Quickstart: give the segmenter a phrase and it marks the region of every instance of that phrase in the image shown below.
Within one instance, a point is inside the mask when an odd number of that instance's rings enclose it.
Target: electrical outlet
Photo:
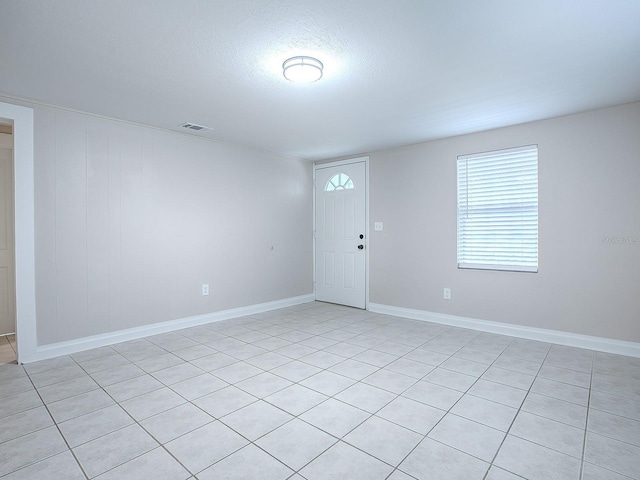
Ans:
[[[444,299],[450,300],[451,298],[451,289],[449,288],[444,288]]]
[[[209,295],[209,284],[202,284],[202,295],[205,296]]]

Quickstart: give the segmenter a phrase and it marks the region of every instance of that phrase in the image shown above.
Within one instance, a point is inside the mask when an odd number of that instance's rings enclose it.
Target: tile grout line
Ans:
[[[165,444],[161,442],[156,438],[142,425],[133,417],[129,413],[129,412],[123,409],[128,416],[132,419],[134,423],[138,425],[156,441],[165,451],[181,465],[184,467],[187,472],[191,473],[191,471],[176,458],[171,452],[166,449]],[[225,416],[221,417],[217,418],[207,412],[203,410],[197,405],[192,402],[193,401],[188,400],[177,392],[176,392],[172,389],[171,389],[170,385],[164,384],[164,382],[160,381],[167,388],[169,388],[177,394],[181,396],[185,401],[185,402],[195,406],[208,415],[210,415],[213,420],[210,423],[217,421],[219,421],[229,428],[233,429],[234,428],[230,427],[220,420]],[[123,465],[129,461],[133,460],[149,452],[145,452],[145,453],[133,458],[122,464],[115,466],[111,469],[101,473],[101,475],[107,472],[119,467],[119,466]],[[122,408],[123,407],[119,404],[121,403],[117,401],[100,385],[100,387],[116,404]],[[235,430],[233,431],[240,435],[251,444],[253,444],[257,447],[260,448],[259,446],[245,437],[239,432],[236,432]],[[239,449],[230,453],[226,456],[222,458],[221,458],[213,464],[212,465],[213,465],[218,462],[223,460],[229,456],[235,453],[241,449]],[[85,373],[91,377],[91,374],[85,370],[84,369],[80,363],[74,358],[73,359],[85,372]],[[159,345],[154,343],[154,345],[155,345],[167,351],[167,353],[176,355],[174,353]],[[236,412],[237,411],[245,407],[241,407],[224,415],[229,415]],[[176,439],[181,437],[195,430],[195,429],[188,432],[186,432],[178,437],[176,437]],[[146,375],[151,375],[153,378],[153,372],[149,372],[145,371]],[[283,463],[281,461],[267,452],[265,452],[281,463]],[[250,405],[257,402],[257,401],[262,400],[261,399],[257,397],[256,401],[248,405]],[[186,363],[192,364],[191,363],[191,362],[187,360],[181,359]],[[166,411],[160,412],[155,415],[159,415],[169,410],[164,410]],[[235,386],[235,384],[229,384],[229,386],[233,386],[236,388],[240,388]],[[239,361],[236,363],[241,362],[245,361],[243,360],[237,359],[237,357],[235,358]],[[203,373],[207,373],[212,374],[209,372],[204,372],[203,370]],[[328,447],[331,448],[331,446],[335,445],[335,443]],[[236,338],[230,336],[227,338]],[[318,456],[322,454],[325,452],[321,452]],[[116,431],[120,430],[123,428],[115,430]],[[211,465],[205,468],[206,469],[210,467]],[[134,364],[136,363],[134,362],[129,361]],[[146,394],[142,394],[138,396],[141,396]],[[263,370],[263,373],[267,372]],[[244,379],[240,381],[243,381],[247,379],[245,379]],[[280,427],[276,427],[274,430],[278,428]],[[66,438],[63,437],[65,440],[66,443]],[[78,464],[81,466],[79,462],[78,460]],[[314,408],[313,406],[309,409]],[[259,375],[261,374],[257,374],[255,376]],[[249,377],[248,379],[254,377]],[[248,391],[247,393],[251,395]],[[268,431],[265,435],[269,433]],[[172,441],[175,440],[175,439],[170,440]],[[336,443],[340,440],[338,439]],[[97,357],[95,358],[99,358],[101,357]],[[170,368],[172,367],[168,367],[166,368]],[[222,388],[226,388],[228,387],[224,387]],[[150,393],[152,392],[148,392],[146,393]],[[131,398],[135,398],[137,397],[133,397]],[[278,407],[276,406],[276,408],[280,408]],[[293,418],[297,418],[299,417],[295,417]],[[196,428],[200,428],[202,427],[198,427]],[[75,455],[74,453],[74,457],[75,459]],[[305,420],[300,419],[303,421]],[[313,426],[316,428],[318,427]],[[72,450],[71,447],[70,450]],[[189,337],[184,337],[187,338]],[[93,372],[96,373],[98,372]],[[240,382],[235,382],[238,383]],[[161,388],[157,389],[158,390]],[[152,390],[155,391],[157,390]],[[307,411],[303,412],[304,413]],[[127,427],[122,427],[125,428]],[[109,432],[112,433],[114,432]],[[102,437],[97,437],[100,438]],[[84,442],[87,443],[89,442]],[[240,447],[243,448],[245,447]],[[77,462],[77,457],[76,460]],[[197,472],[200,473],[202,472]]]
[[[451,406],[445,413],[429,430],[423,437],[423,439],[412,449],[405,456],[398,464],[396,468],[398,471],[400,465],[417,449],[419,445],[423,443],[425,439],[430,438],[430,439],[439,443],[445,445],[450,448],[453,448],[458,451],[476,458],[475,456],[451,446],[432,438],[428,436],[440,423],[448,414],[456,415],[451,412],[451,411],[458,403],[469,391],[482,377],[482,375],[480,375]],[[469,340],[455,352],[449,355],[448,359],[443,361],[440,365],[435,368],[438,368],[443,363],[451,358],[457,353],[470,343],[473,340]],[[483,373],[487,371],[495,362],[500,357],[498,356],[494,361],[490,363]],[[485,478],[488,473],[491,467],[491,463],[485,474]],[[511,341],[503,350],[503,352],[513,342]],[[399,470],[403,473],[407,473],[402,470]],[[456,373],[461,373],[460,371]],[[426,373],[425,377],[428,375]],[[480,335],[477,335],[475,338]],[[478,460],[485,461],[480,459]]]
[[[455,402],[450,409],[445,412],[445,416],[444,414],[439,421],[425,434],[420,434],[423,436],[422,440],[415,445],[403,458],[399,463],[398,461],[398,465],[394,467],[394,468],[389,476],[393,474],[396,470],[399,470],[399,465],[402,464],[411,453],[427,438],[428,434],[431,431],[435,428],[446,415],[455,404]],[[430,372],[426,374],[425,374],[410,386],[403,390],[403,392],[399,394],[395,394],[397,395],[396,398],[395,398],[386,404],[384,405],[386,406],[388,405],[396,399],[403,395],[401,394],[404,393],[411,388],[417,384],[418,382],[423,381],[423,380]],[[399,357],[399,358],[403,358],[410,353],[418,349],[430,340],[428,340],[419,346],[414,348],[414,349],[404,355]],[[448,355],[449,358],[447,360],[453,357],[454,354],[461,350],[465,346],[460,346],[457,351],[452,354]],[[436,366],[435,365],[433,370],[432,368],[432,371],[440,367],[445,360]],[[383,406],[375,412],[372,416],[376,416],[376,414],[384,408],[384,406]],[[407,428],[394,422],[389,420],[387,420],[396,425],[401,427],[405,428]],[[445,331],[435,337],[434,336],[431,340],[436,338],[441,335],[442,335],[447,332]],[[378,417],[385,420],[383,417]],[[379,459],[378,460],[382,461],[384,460]],[[393,393],[395,392],[391,392],[389,393]],[[353,446],[356,448],[359,448],[357,447]],[[462,397],[463,396],[459,397],[462,398]],[[401,472],[403,471],[401,470],[400,470]],[[403,397],[406,398],[408,397]],[[423,402],[418,402],[421,403]]]
[[[25,372],[33,386],[49,416],[51,420],[55,426],[61,438],[64,442],[68,450],[71,454],[74,460],[87,480],[90,478],[88,474],[83,467],[79,461],[75,453],[70,446],[66,438],[63,434],[60,428],[58,423],[54,418],[50,410],[48,404],[44,400],[38,388],[34,383],[29,373],[25,368]],[[32,465],[48,458],[52,458],[51,457],[47,457],[31,464]]]
[[[546,353],[534,378],[519,406],[516,413],[513,418],[499,446],[490,463],[490,467],[485,476],[485,480],[492,466],[496,466],[496,468],[500,468],[516,475],[515,473],[498,466],[498,465],[495,465],[495,461],[507,438],[512,427],[521,411],[523,406],[527,399],[542,367],[548,356],[551,349],[551,345]]]
[[[408,390],[410,388],[418,382],[422,380],[428,374],[426,374],[421,377],[421,378],[416,379],[416,380],[412,385],[408,387],[403,390],[404,391]],[[403,355],[398,357],[395,361],[398,359],[402,358],[409,353],[419,348],[422,344],[421,345],[414,348],[408,352]],[[397,398],[401,396],[401,394],[397,394],[394,392],[389,392],[391,393],[395,395],[396,395],[396,397],[385,404],[386,406]],[[323,372],[328,372],[330,371],[328,369],[331,367],[328,367],[321,370],[321,371],[316,373],[310,376],[313,376]],[[389,365],[387,363],[385,366],[379,367],[375,366],[379,369],[374,372],[372,372],[369,376],[381,370],[387,366]],[[314,408],[316,407],[314,406],[315,407],[310,407],[309,409],[295,417],[295,418],[299,418],[301,415]],[[299,384],[303,381],[311,377],[307,377],[295,383],[293,384]],[[235,382],[234,384],[230,384],[230,386],[233,386],[237,388],[242,388],[235,385],[238,383],[241,383],[239,382]],[[240,380],[242,381],[247,380],[261,374],[257,374],[255,375],[246,379]],[[329,398],[333,398],[333,396],[331,396],[321,402],[321,404],[326,402]],[[245,407],[241,407],[233,412],[230,412],[226,415],[229,415],[234,412],[239,410]],[[356,381],[356,385],[358,383],[363,383],[364,378],[359,381]],[[235,358],[239,361],[237,362],[244,362],[248,359],[243,360],[239,359]],[[314,427],[315,428],[320,428],[316,426],[308,423],[309,422],[304,422]],[[367,452],[362,452],[374,458],[377,458],[375,457],[374,457],[370,454]],[[388,341],[392,341],[392,338],[388,338],[390,339],[385,340],[385,342],[380,342],[383,343],[384,343]],[[341,441],[340,437],[337,442],[332,445],[332,446]],[[305,363],[303,360],[300,360],[300,359],[305,357],[301,357],[297,359],[298,361],[303,361]],[[389,352],[384,352],[380,350],[376,350],[378,352],[387,353]],[[151,372],[147,372],[148,374],[153,376],[153,373]],[[453,358],[453,354],[452,354],[448,356],[450,357],[448,358]],[[324,351],[324,349],[319,349],[321,350],[317,350],[317,352],[320,351]],[[379,412],[384,406],[383,406],[378,409]],[[334,436],[328,432],[324,432],[326,433],[332,436]],[[370,417],[376,415],[374,414],[370,414]],[[315,365],[307,363],[309,365],[316,366],[318,365]],[[310,388],[303,385],[300,385],[306,388]],[[325,452],[321,452],[318,456],[320,456],[320,455]],[[213,417],[211,417],[215,420],[217,418]],[[235,338],[236,337],[230,336],[231,338]],[[372,347],[371,349],[375,350],[376,349]],[[173,352],[170,351],[168,352],[173,354]],[[217,420],[220,421],[221,421],[219,417]],[[241,435],[240,432],[235,432],[237,433]],[[233,452],[228,455],[230,455],[236,452]],[[320,392],[318,393],[320,393],[324,395],[324,393]],[[314,335],[317,336],[321,336],[321,334],[319,335]],[[352,430],[356,428],[357,428],[357,426],[352,429]],[[436,368],[438,368],[438,366],[433,367]],[[214,375],[213,373],[209,372],[209,373]],[[304,420],[300,418],[300,420],[304,421]],[[220,461],[224,460],[222,459],[218,460]],[[438,336],[434,337],[432,338],[438,338],[436,337]],[[295,359],[291,361],[295,361],[296,359]],[[166,386],[170,388],[167,384]],[[250,394],[252,393],[248,392],[246,392]],[[141,426],[143,425],[139,425],[143,428],[145,428]],[[294,342],[297,343],[301,343],[299,342]],[[389,364],[392,363],[394,362],[390,362]],[[246,437],[242,437],[245,438],[247,441]],[[191,362],[185,361],[189,363]],[[263,371],[263,373],[265,372],[267,371]],[[361,451],[363,450],[357,449]],[[309,463],[311,463],[312,459]],[[260,400],[259,398],[257,401]],[[280,407],[275,406],[278,408]],[[395,425],[395,422],[391,422],[394,423]],[[276,429],[279,428],[278,426]],[[330,372],[330,373],[334,373],[332,372]],[[453,408],[453,407],[454,406],[450,407]],[[333,329],[336,330],[338,329]],[[442,332],[445,333],[447,332]],[[468,341],[467,344],[469,343]],[[327,348],[329,347],[324,347]],[[462,348],[464,347],[459,347]],[[369,377],[364,377],[367,378]],[[381,387],[376,387],[379,388]],[[255,403],[257,402],[252,402]],[[361,422],[362,423],[365,421]],[[311,338],[313,338],[312,336]],[[163,348],[162,346],[161,348]],[[315,351],[314,353],[316,353]],[[343,359],[342,361],[344,361]],[[341,363],[340,361],[339,363]],[[286,386],[285,388],[287,388]],[[348,386],[347,388],[349,388]],[[385,390],[384,388],[383,390]],[[262,400],[264,400],[263,398]],[[222,423],[224,423],[223,421]],[[320,430],[322,430],[321,428]],[[330,446],[329,448],[331,448]],[[355,448],[357,448],[356,446]],[[226,458],[225,456],[224,458]],[[317,458],[316,456],[315,458]],[[379,458],[378,460],[380,460]],[[217,461],[216,463],[218,463]],[[386,463],[385,461],[384,463]],[[209,468],[208,466],[207,468]],[[304,468],[303,466],[302,468]],[[476,336],[477,338],[477,335]],[[135,419],[134,420],[135,422]]]
[[[298,419],[314,428],[316,428],[320,430],[334,438],[336,438],[336,442],[333,443],[323,451],[318,454],[318,455],[314,457],[308,462],[297,470],[294,470],[294,474],[292,475],[300,474],[299,472],[312,462],[317,458],[318,458],[327,451],[331,448],[332,448],[339,443],[345,441],[341,439],[352,431],[354,430],[363,423],[367,421],[371,417],[375,416],[375,413],[371,413],[367,411],[366,411],[342,401],[335,398],[334,397],[338,394],[354,385],[358,384],[363,382],[361,381],[368,377],[364,377],[364,378],[360,380],[356,380],[354,384],[347,387],[339,392],[338,392],[332,396],[329,396],[324,400],[318,404],[313,406],[306,410],[295,416],[284,424],[275,428],[269,432],[266,433],[251,443],[252,444],[263,451],[264,451],[275,459],[281,463],[283,463],[282,461],[272,455],[268,452],[267,452],[258,445],[255,442],[261,438],[262,438],[272,432],[292,421],[295,419]],[[320,405],[327,402],[330,399],[334,399],[341,402],[363,411],[369,415],[368,417],[357,425],[352,428],[351,430],[341,437],[337,437],[329,432],[327,432],[321,428],[308,422],[301,418],[300,417],[307,412]],[[299,385],[305,388],[309,388],[314,391],[323,395],[325,395],[324,393],[319,391],[312,388],[301,385],[301,382],[318,374],[324,372],[334,373],[335,374],[334,372],[330,372],[329,368],[336,365],[332,365],[330,366],[325,368],[316,373],[304,378],[299,380],[299,381],[293,383],[293,385]],[[396,394],[392,392],[389,393],[393,393],[396,397],[392,399],[377,410],[376,413],[382,409],[387,405],[393,401],[401,395],[397,394]],[[374,456],[367,452],[365,452],[359,449],[359,448],[352,445],[352,446],[365,454],[374,458],[377,460],[382,461],[382,460]],[[287,413],[291,414],[285,410],[283,410],[279,407],[276,405],[274,405],[267,401],[263,398],[259,398],[258,401],[262,400]],[[384,368],[384,365],[383,367],[379,367],[374,365],[371,365],[376,367],[377,369],[376,371],[371,373],[370,375],[372,375],[377,372]],[[300,357],[297,359],[293,359],[291,363],[294,361],[303,361],[299,359],[303,358],[305,357]],[[343,359],[340,363],[341,363],[346,360],[354,358],[352,357],[348,357]],[[389,465],[393,468],[392,473],[395,469],[394,465]],[[317,365],[310,364],[306,362],[302,362],[314,366],[318,367],[317,366]],[[228,415],[237,411],[241,409],[238,409],[233,412],[230,412]],[[278,391],[281,391],[290,387],[286,387]],[[419,379],[418,378],[414,384],[421,380]],[[324,351],[324,349],[320,349],[316,351]],[[285,377],[280,377],[285,379],[291,381]],[[221,419],[217,419],[223,423],[224,423]],[[223,460],[224,459],[220,459],[217,463]],[[298,344],[301,342],[293,342]],[[235,432],[237,433],[241,435],[240,432]],[[352,379],[350,377],[346,377],[344,378],[348,378]],[[319,335],[314,335],[317,336],[321,336],[321,334]],[[235,383],[231,385],[235,386]],[[388,465],[387,463],[383,461],[384,463]],[[246,392],[250,394],[252,393],[248,392]],[[326,347],[324,348],[328,348],[330,347]],[[385,353],[387,352],[383,352],[381,353]],[[266,371],[264,372],[268,372],[270,371]],[[237,387],[235,388],[239,388],[241,387]],[[347,445],[351,445],[349,444],[347,443]],[[333,330],[337,330],[337,327],[336,329]],[[339,343],[341,342],[336,342]],[[398,357],[401,358],[403,357]],[[279,367],[274,367],[277,368]],[[341,374],[336,374],[339,375]],[[254,377],[249,377],[252,378]],[[273,392],[276,393],[278,392]],[[255,403],[257,402],[252,402]],[[243,408],[245,407],[240,407]],[[289,466],[287,465],[290,468]]]
[[[379,369],[375,371],[377,371],[381,369],[382,368],[384,367],[379,367],[381,368],[377,368]],[[421,380],[420,379],[420,378],[416,380],[416,382]],[[147,374],[151,374],[152,376],[152,373],[146,372]],[[323,370],[324,371],[328,371],[328,367],[327,369]],[[396,399],[398,395],[394,393],[396,395]],[[168,353],[172,353],[174,352],[170,352]],[[357,380],[356,383],[358,383]],[[398,357],[401,358],[403,357]],[[243,360],[238,360],[241,361]],[[120,402],[115,402],[118,403]],[[328,348],[327,346],[326,348]],[[344,361],[343,359],[342,361]],[[381,408],[383,408],[382,406]],[[416,348],[417,348],[417,347],[416,346]],[[415,349],[414,348],[414,350],[415,350]],[[406,354],[405,353],[405,355],[406,355]],[[74,358],[74,360],[75,360],[75,359]],[[386,366],[386,365],[385,364],[385,366]],[[87,371],[87,373],[88,373],[88,372]],[[366,378],[366,377],[365,376],[365,378]],[[302,381],[302,380],[301,379],[301,381]],[[298,383],[299,383],[299,382],[298,381]],[[168,386],[168,385],[167,384],[167,386]],[[409,387],[408,386],[408,388],[409,388]],[[111,398],[112,398],[112,397],[111,396]],[[185,398],[185,400],[186,400],[186,399]],[[135,419],[134,420],[135,422]],[[143,426],[143,428],[144,428],[144,427]],[[354,428],[355,428],[355,427],[354,426]],[[366,452],[365,451],[365,453],[366,453]]]
[[[589,390],[587,403],[587,407],[584,430],[583,441],[581,453],[581,458],[579,479],[583,479],[584,475],[584,468],[586,451],[587,439],[587,435],[588,431],[591,400],[593,381],[593,376],[595,364],[595,355],[592,354],[592,363],[589,376]]]
[[[297,341],[289,341],[291,345],[302,345],[311,348],[316,351],[302,357],[295,358],[287,357],[289,361],[281,366],[292,363],[296,361],[317,367],[319,366],[304,360],[304,357],[315,354],[319,352],[323,352],[340,357],[340,361],[336,364],[331,365],[324,367],[320,367],[320,371],[292,383],[292,385],[299,385],[305,388],[308,388],[313,391],[318,392],[323,395],[326,395],[326,394],[319,390],[314,389],[316,388],[300,384],[309,378],[322,373],[329,373],[346,378],[354,382],[347,387],[329,396],[328,394],[326,399],[322,400],[319,404],[313,406],[289,420],[285,424],[295,419],[298,419],[313,427],[330,435],[334,438],[337,438],[337,441],[333,443],[326,449],[320,453],[297,471],[298,472],[304,468],[310,463],[321,456],[328,450],[341,442],[351,446],[361,452],[386,464],[391,466],[392,470],[389,476],[393,475],[395,471],[399,470],[399,466],[427,437],[432,430],[449,414],[455,415],[450,411],[467,395],[473,395],[468,392],[482,377],[482,374],[476,378],[469,388],[468,388],[462,394],[445,413],[443,416],[426,434],[422,435],[422,439],[396,466],[387,463],[364,450],[362,450],[356,446],[345,441],[344,438],[364,423],[373,417],[382,418],[376,416],[380,411],[392,402],[404,395],[405,392],[417,384],[422,381],[432,383],[424,378],[429,375],[430,372],[438,368],[454,372],[461,373],[457,370],[450,369],[442,364],[446,361],[453,358],[460,358],[460,359],[485,365],[485,364],[461,357],[455,357],[455,355],[470,344],[474,340],[478,338],[482,333],[479,333],[470,339],[466,339],[465,343],[454,352],[446,355],[447,359],[434,366],[428,363],[418,362],[419,363],[423,363],[432,367],[431,371],[423,375],[419,378],[411,375],[407,376],[414,380],[409,386],[405,388],[399,393],[396,393],[387,389],[386,385],[384,388],[373,384],[369,384],[365,382],[366,379],[380,371],[387,369],[392,373],[396,373],[402,375],[407,375],[403,373],[388,369],[391,364],[401,359],[406,359],[406,356],[415,351],[418,350],[428,342],[444,335],[448,332],[455,331],[453,327],[441,332],[437,335],[417,346],[407,345],[398,340],[394,340],[397,335],[394,334],[394,329],[389,327],[391,323],[381,324],[373,324],[368,330],[357,333],[355,335],[342,340],[337,340],[334,338],[324,336],[331,332],[336,332],[342,329],[346,329],[351,333],[354,333],[353,330],[363,330],[360,328],[356,328],[355,325],[359,324],[363,324],[367,322],[367,318],[360,319],[356,321],[351,321],[348,324],[341,326],[337,323],[332,322],[337,322],[341,318],[340,316],[333,318],[323,318],[325,315],[318,315],[318,320],[314,319],[313,325],[319,325],[331,322],[331,326],[338,325],[331,329],[320,333],[314,333],[309,337],[305,339]],[[367,413],[367,417],[361,422],[356,425],[343,435],[339,437],[324,431],[323,429],[314,425],[299,417],[314,408],[327,402],[330,398],[346,404],[352,407],[357,408]],[[241,390],[255,397],[256,399],[248,405],[245,405],[225,414],[221,417],[216,417],[210,414],[197,405],[192,402],[198,399],[189,400],[171,387],[171,386],[194,377],[190,377],[170,384],[164,381],[157,379],[162,386],[158,387],[158,389],[167,388],[182,398],[186,402],[180,405],[185,405],[189,404],[194,406],[208,415],[213,419],[212,422],[219,421],[228,428],[235,432],[248,442],[246,445],[235,451],[230,453],[223,457],[216,460],[213,464],[206,467],[205,469],[212,466],[234,454],[241,449],[249,445],[253,445],[264,452],[265,450],[261,449],[255,442],[261,438],[282,426],[282,425],[276,427],[268,432],[265,433],[260,437],[253,441],[251,441],[245,436],[228,425],[221,419],[236,412],[241,409],[258,402],[263,401],[271,404],[264,399],[267,397],[258,396],[253,394],[249,391],[242,388],[238,384],[265,373],[269,373],[280,377],[290,381],[289,379],[271,371],[279,367],[278,366],[267,369],[261,366],[253,365],[250,361],[253,357],[268,353],[278,353],[274,350],[265,349],[265,352],[249,357],[239,358],[235,357],[235,363],[244,363],[250,365],[252,365],[260,370],[260,372],[241,380],[230,383],[222,379],[221,380],[228,384],[225,388],[232,386]],[[377,388],[392,393],[394,397],[373,413],[363,410],[359,407],[340,400],[336,398],[340,393],[358,384],[372,386],[370,387]],[[390,355],[396,358],[393,361],[389,362],[382,366],[374,365],[362,362],[377,369],[361,379],[355,379],[339,373],[331,371],[330,369],[348,360],[358,361],[354,357],[367,351],[373,351]],[[293,319],[289,317],[285,321],[273,322],[269,320],[257,319],[252,322],[245,322],[234,329],[226,329],[226,332],[233,330],[238,331],[242,328],[248,330],[247,333],[243,332],[236,334],[239,336],[244,334],[246,339],[250,331],[263,333],[269,331],[269,328],[258,328],[257,321],[266,323],[275,328],[277,327],[285,329],[285,332],[281,332],[274,334],[268,333],[269,338],[283,338],[278,335],[284,335],[285,333],[297,331],[304,331],[302,330],[298,330],[298,325],[303,322],[300,320]],[[538,377],[543,379],[546,377],[539,375],[546,362],[549,357],[553,344],[550,345],[535,375],[533,375],[533,380],[526,392],[525,396],[517,410],[512,421],[511,422],[509,427],[505,433],[501,443],[489,464],[489,468],[485,474],[485,479],[489,474],[491,467],[504,443],[515,421],[522,410],[524,403],[532,391],[533,386]],[[367,347],[363,347],[356,344],[349,343],[349,339],[361,336],[369,336],[367,333],[380,330],[376,335],[383,335],[384,340],[374,345]],[[347,344],[366,349],[364,351],[357,354],[345,357],[342,355],[326,351],[334,346],[341,344]],[[74,453],[73,452],[61,431],[57,422],[53,418],[49,409],[49,407],[43,400],[38,388],[34,384],[30,374],[26,373],[29,378],[32,386],[36,391],[40,399],[47,410],[50,417],[53,421],[68,448],[72,453],[75,459],[85,476],[87,476]],[[409,347],[414,347],[410,350],[400,355],[397,353],[391,353],[375,348],[384,343],[388,342],[397,343]],[[192,361],[196,360],[198,359],[185,360],[187,359],[181,357],[175,352],[182,349],[177,349],[170,350],[170,342],[164,342],[164,346],[159,345],[149,340],[149,343],[163,350],[167,353],[175,356],[181,360],[180,365],[185,364],[193,365]],[[303,341],[313,339],[318,337],[323,338],[327,338],[336,342],[322,348],[318,348],[318,343],[314,344],[317,346],[304,345]],[[211,331],[217,334],[224,335],[224,338],[232,338],[247,345],[256,346],[253,344],[261,340],[247,341],[234,337],[234,334],[221,333],[225,330],[221,328],[222,329],[211,329]],[[591,373],[589,387],[589,394],[587,404],[587,417],[585,421],[588,423],[588,415],[590,410],[592,390],[594,364],[592,360]],[[128,416],[132,419],[133,423],[139,425],[150,437],[167,451],[163,444],[147,430],[141,424],[141,423],[134,418],[125,410]],[[582,476],[584,465],[584,460],[586,445],[587,428],[585,423],[581,464],[580,471]],[[484,372],[491,368],[505,352],[513,342],[513,339],[492,362],[485,368]],[[206,343],[181,333],[177,333],[183,337],[188,339],[200,345],[204,345],[208,347],[211,342]],[[112,397],[100,383],[98,387],[111,399],[119,406],[124,409],[119,402]],[[79,361],[72,357],[71,357],[75,363],[84,371],[86,375],[93,379],[93,377],[82,365]],[[112,349],[116,354],[120,355],[128,361],[127,365],[137,365],[137,363],[130,360],[124,355],[117,350]],[[221,378],[212,373],[218,369],[216,369],[211,371],[203,369],[202,374],[211,375],[216,378]],[[229,355],[229,353],[225,353],[220,350],[212,349],[212,355],[220,353],[225,355]],[[144,375],[148,376],[152,378],[156,378],[153,374],[153,372],[149,372],[143,369]],[[564,384],[575,386],[574,384],[559,380],[555,380],[550,376],[549,380],[557,381]],[[177,407],[172,407],[156,414],[148,418],[153,418],[153,416],[159,415]],[[289,387],[283,387],[282,389],[269,393],[268,396],[279,392]],[[446,444],[442,444],[459,451],[460,451],[470,456],[470,454],[454,447],[451,447]],[[280,459],[266,452],[271,457],[279,462],[284,464]],[[131,459],[110,469],[111,470],[125,464],[134,459]],[[170,452],[168,452],[174,460],[184,467]],[[403,428],[408,428],[393,421],[390,422]],[[178,438],[191,432],[196,429],[194,429],[182,434]],[[131,398],[136,398],[151,392],[147,392]],[[507,369],[517,373],[526,373],[516,370]],[[353,325],[352,331],[348,330],[348,326]],[[67,381],[67,378],[53,384],[62,382]],[[371,336],[370,338],[380,339],[380,337]],[[283,410],[276,405],[272,405],[276,408]],[[134,458],[136,458],[149,452],[146,452]],[[252,316],[247,316],[246,319],[252,318]],[[105,370],[100,370],[94,373],[98,373]],[[494,403],[502,405],[499,401]],[[311,314],[306,313],[303,315],[307,316]],[[317,328],[314,330],[318,331],[321,329]],[[99,355],[95,360],[100,359]],[[566,367],[556,367],[566,369]],[[154,371],[164,370],[164,368]],[[493,400],[484,399],[492,402]],[[204,396],[209,395],[210,393],[203,395]],[[570,367],[568,370],[573,371]],[[546,396],[543,392],[541,395]],[[478,422],[482,425],[485,423]],[[552,448],[551,448],[551,450],[558,451]],[[548,397],[552,399],[556,397]],[[187,469],[186,469],[189,473],[191,472]],[[296,472],[292,475],[295,476]],[[271,330],[272,333],[275,330]],[[230,350],[224,350],[228,352]],[[165,368],[171,368],[170,366]],[[196,427],[197,429],[202,427]],[[544,448],[550,448],[549,446]],[[147,358],[152,358],[152,356]],[[471,421],[475,421],[470,419],[469,419]],[[294,315],[290,316],[294,317]],[[593,351],[592,354],[593,359]],[[92,360],[90,359],[86,361]]]
[[[114,401],[114,404],[118,406],[131,419],[133,423],[122,427],[85,442],[73,448],[75,448],[84,445],[92,441],[97,440],[111,434],[124,429],[132,425],[137,425],[155,441],[158,445],[158,446],[148,451],[142,453],[128,460],[123,463],[118,464],[107,470],[98,474],[98,475],[102,475],[117,468],[150,452],[154,450],[159,447],[161,447],[179,463],[187,472],[191,473],[182,463],[169,452],[167,450],[161,442],[160,442],[149,432],[123,407],[122,408],[121,402],[117,401],[102,385],[96,382],[100,389],[110,398]],[[69,355],[69,356],[86,374],[88,376],[95,382],[91,373],[86,370],[79,361],[74,358],[73,355]],[[86,473],[82,465],[76,456],[75,453],[71,447],[69,447],[76,461],[87,477],[90,478]],[[143,395],[159,390],[164,387],[159,388],[131,398],[136,398]],[[86,361],[88,361],[103,358],[99,356]],[[108,346],[118,354],[123,356],[125,359],[124,355],[121,354],[114,349]],[[153,376],[150,372],[145,371],[145,374]],[[127,359],[132,365],[136,363]],[[93,373],[98,373],[105,370],[101,370]],[[63,437],[67,443],[66,439],[62,433],[60,432]],[[162,347],[161,348],[169,353],[171,353]],[[102,408],[108,408],[107,406]],[[95,411],[102,410],[99,409]],[[73,418],[78,418],[77,416]]]

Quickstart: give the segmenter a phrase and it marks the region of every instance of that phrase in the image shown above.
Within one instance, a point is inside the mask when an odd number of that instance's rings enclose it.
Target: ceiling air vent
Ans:
[[[191,130],[198,131],[211,130],[211,128],[193,123],[188,122],[180,125],[180,127]]]

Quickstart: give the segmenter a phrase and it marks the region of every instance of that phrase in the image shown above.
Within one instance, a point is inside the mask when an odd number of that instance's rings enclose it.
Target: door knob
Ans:
[[[364,245],[360,244],[359,246],[358,244],[358,249],[362,250],[363,248],[364,250]]]

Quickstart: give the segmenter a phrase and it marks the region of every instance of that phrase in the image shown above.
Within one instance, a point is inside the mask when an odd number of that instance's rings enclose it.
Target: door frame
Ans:
[[[316,292],[316,276],[317,272],[316,259],[316,194],[317,188],[316,177],[316,173],[318,169],[328,168],[357,163],[365,163],[365,251],[365,310],[369,310],[369,258],[370,242],[369,219],[369,156],[362,156],[354,158],[324,163],[314,162],[313,173],[313,293],[315,298]]]
[[[18,363],[25,363],[35,359],[37,348],[35,273],[35,256],[34,157],[34,112],[31,108],[0,102],[0,120],[13,125],[14,199],[15,272],[16,316],[16,346]]]

